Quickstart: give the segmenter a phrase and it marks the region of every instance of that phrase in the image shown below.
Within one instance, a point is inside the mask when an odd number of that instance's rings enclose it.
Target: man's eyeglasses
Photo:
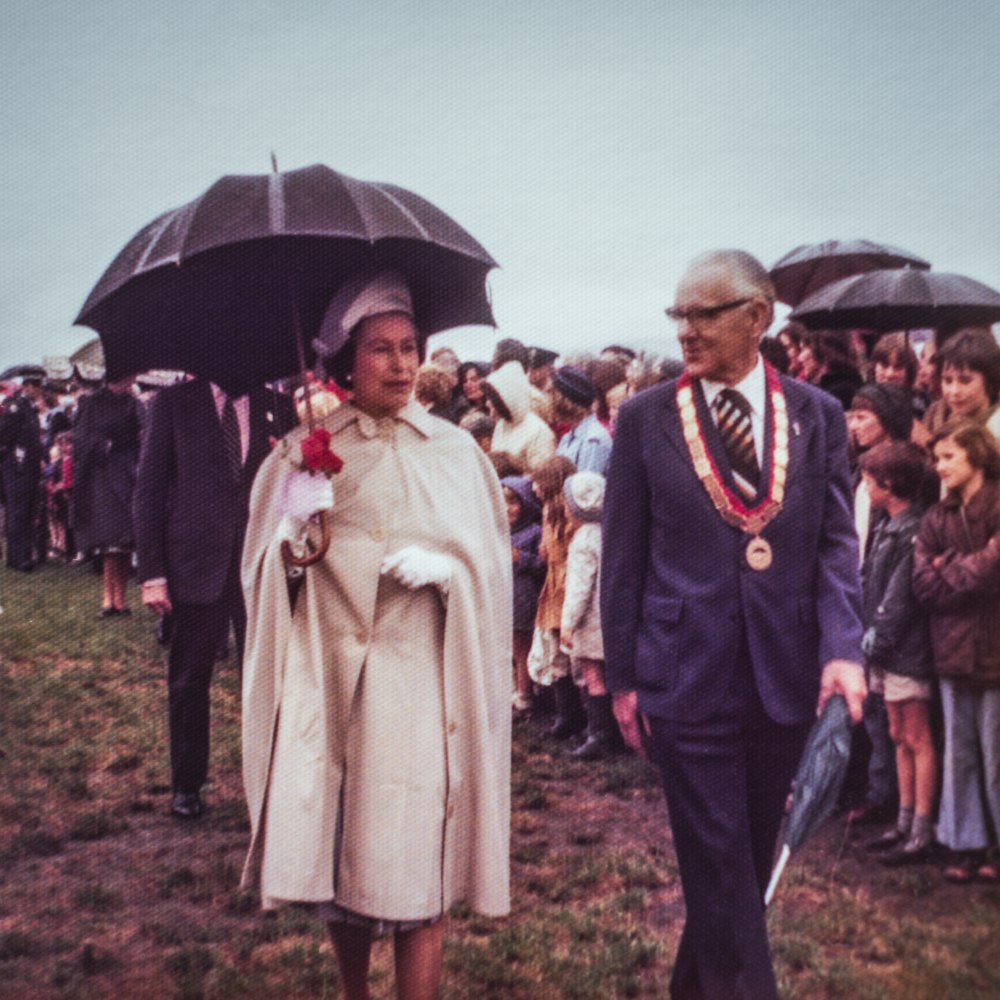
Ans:
[[[734,300],[714,306],[682,308],[674,306],[665,308],[665,315],[675,323],[680,324],[686,320],[694,326],[716,318],[725,312],[751,302],[751,297]]]

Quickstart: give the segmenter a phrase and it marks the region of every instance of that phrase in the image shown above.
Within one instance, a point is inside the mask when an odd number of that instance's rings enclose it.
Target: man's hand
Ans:
[[[142,588],[142,603],[160,616],[173,611],[166,583],[143,583]]]
[[[827,700],[835,694],[841,694],[846,702],[852,722],[856,724],[861,721],[864,701],[867,694],[867,687],[862,666],[854,661],[844,660],[831,660],[825,666],[822,673],[819,700],[817,706],[817,715],[821,712]]]
[[[642,737],[643,733],[649,734],[648,724],[644,716],[639,712],[637,694],[634,690],[613,693],[613,711],[623,738],[627,746],[643,759],[648,758]]]

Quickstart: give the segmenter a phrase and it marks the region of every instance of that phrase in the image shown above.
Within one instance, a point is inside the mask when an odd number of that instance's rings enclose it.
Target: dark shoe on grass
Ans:
[[[906,835],[896,828],[893,828],[884,832],[880,835],[866,842],[864,845],[865,850],[875,852],[883,852],[900,845],[906,840]]]
[[[182,819],[195,819],[202,815],[204,808],[198,792],[190,793],[177,792],[172,796],[170,811],[172,815]]]

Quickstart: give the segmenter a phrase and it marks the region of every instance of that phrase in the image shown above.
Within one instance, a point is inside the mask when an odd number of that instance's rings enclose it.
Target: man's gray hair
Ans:
[[[710,251],[698,256],[692,263],[691,267],[718,267],[724,269],[744,293],[751,295],[761,295],[773,306],[776,296],[774,285],[767,270],[758,259],[748,252],[737,249],[722,249]]]

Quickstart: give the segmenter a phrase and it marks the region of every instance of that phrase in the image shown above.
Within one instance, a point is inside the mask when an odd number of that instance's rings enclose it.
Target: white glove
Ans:
[[[279,512],[282,516],[278,528],[278,538],[292,542],[298,542],[304,534],[309,520],[317,512],[331,510],[334,505],[334,496],[332,480],[324,474],[312,474],[303,470],[293,470],[285,479],[279,499]]]
[[[443,595],[447,595],[452,574],[452,560],[446,555],[429,551],[417,545],[410,545],[384,558],[380,572],[390,576],[409,589],[413,590],[430,585],[437,587]]]

